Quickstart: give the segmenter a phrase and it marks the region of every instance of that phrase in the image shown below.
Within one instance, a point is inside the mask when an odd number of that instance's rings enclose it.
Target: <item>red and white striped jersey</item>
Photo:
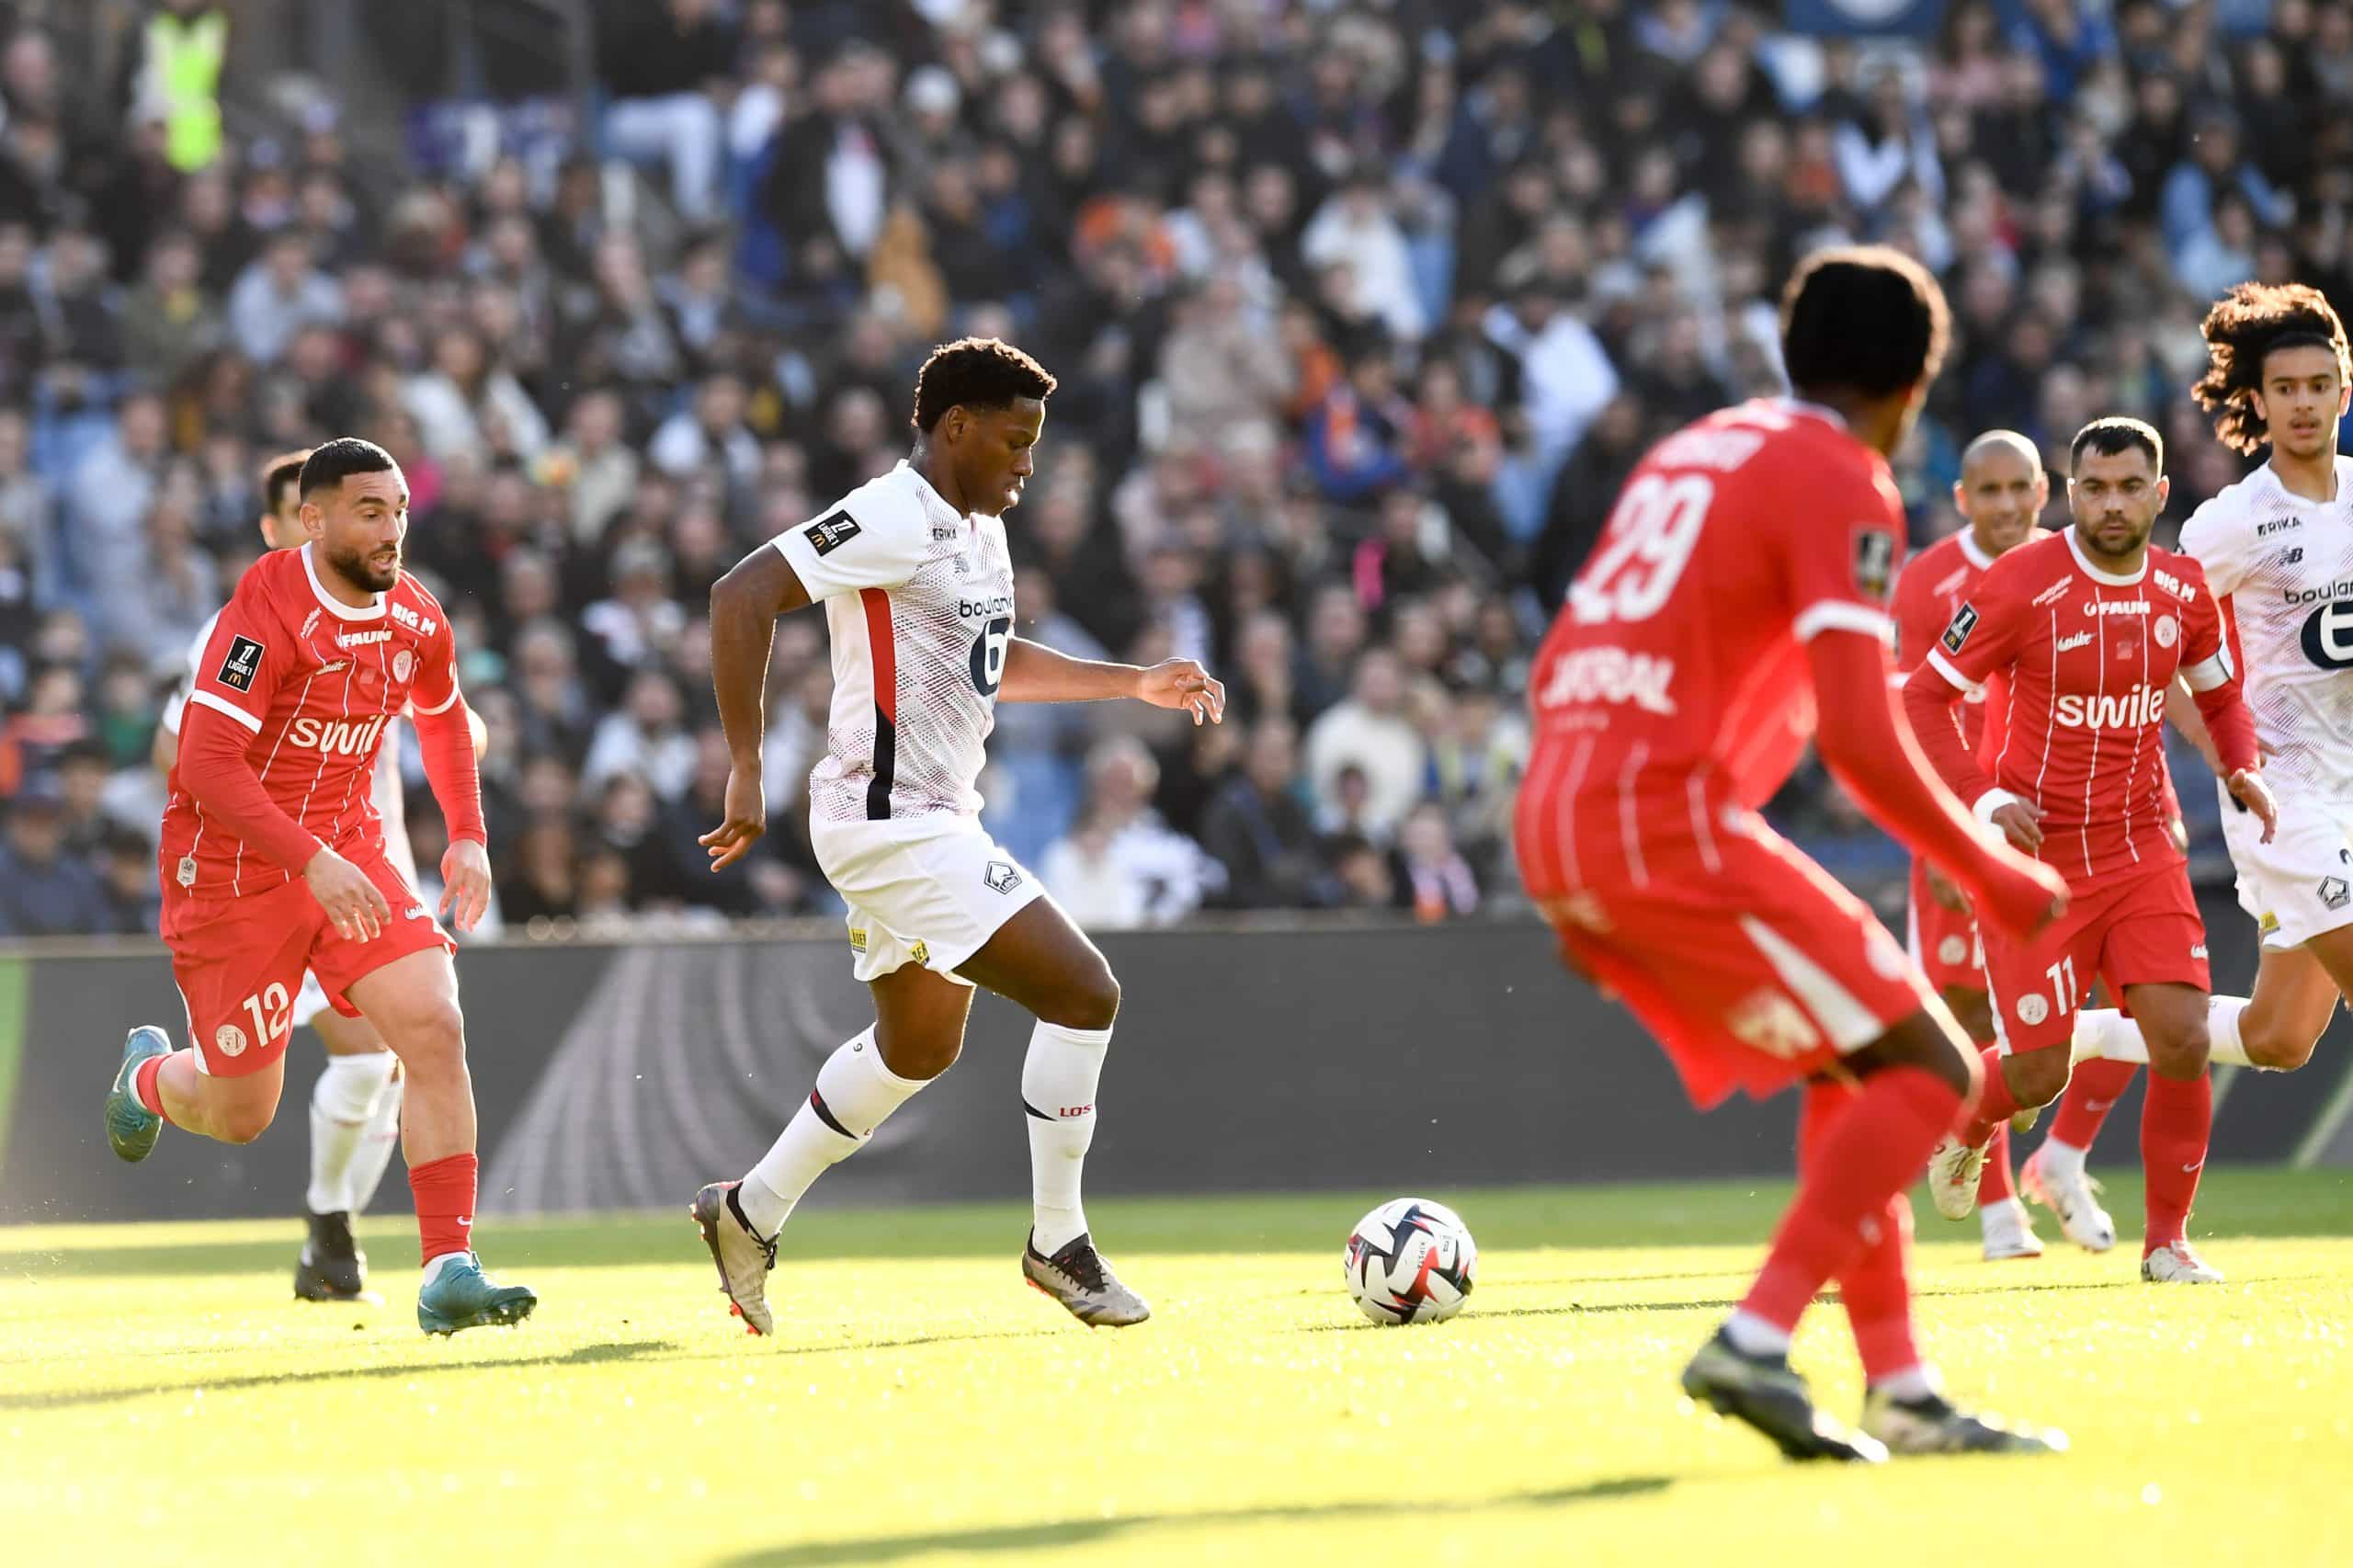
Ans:
[[[407,574],[367,608],[348,606],[333,597],[318,581],[310,546],[266,554],[247,570],[213,626],[185,700],[228,717],[250,734],[245,756],[273,802],[347,859],[381,844],[382,820],[372,793],[373,774],[387,728],[405,708],[430,717],[459,700],[453,638],[444,611],[433,596]],[[162,830],[161,860],[165,875],[200,899],[236,896],[281,885],[292,876],[207,818],[174,768]]]
[[[834,677],[826,751],[809,777],[813,817],[831,823],[946,813],[977,816],[983,802],[976,787],[1014,625],[1014,575],[1001,518],[960,515],[909,462],[860,486],[815,519],[779,533],[771,542],[827,615]]]
[[[1704,835],[1718,804],[1762,805],[1789,774],[1815,727],[1813,685],[1802,645],[1825,630],[1858,631],[1886,641],[1893,631],[1886,608],[1904,540],[1901,502],[1883,458],[1848,433],[1836,413],[1794,401],[1760,400],[1722,410],[1665,439],[1638,463],[1538,654],[1529,683],[1538,738],[1529,774],[1551,773],[1562,793],[1628,828],[1650,822],[1673,834]]]
[[[2162,733],[2165,692],[2178,672],[2196,691],[2211,691],[2233,677],[2219,608],[2195,560],[2151,546],[2138,572],[2123,576],[2091,565],[2071,528],[2034,539],[2006,554],[1987,569],[1926,657],[1927,666],[1963,692],[2000,676],[2008,688],[2002,732],[1967,763],[1972,774],[1946,781],[1973,805],[1984,799],[1987,783],[2041,808],[2044,840],[2039,853],[2078,893],[2142,871],[2183,861],[2167,831],[2169,784]]]
[[[1893,608],[1897,628],[1896,668],[1906,673],[1920,665],[1983,574],[1997,558],[1984,551],[1966,525],[1960,531],[1936,540],[1906,562],[1896,585]],[[1968,701],[1958,710],[1958,721],[1965,743],[1973,753],[1981,742],[1987,716],[1983,689],[1970,692]],[[2033,534],[2021,543],[2032,542]]]
[[[399,720],[387,720],[369,786],[370,797],[377,810],[387,856],[413,887],[417,881],[413,852],[405,827],[405,803],[398,752]],[[206,623],[189,647],[187,676],[164,708],[159,722],[165,732],[177,737],[186,706],[205,666],[203,662],[221,616],[216,612]]]

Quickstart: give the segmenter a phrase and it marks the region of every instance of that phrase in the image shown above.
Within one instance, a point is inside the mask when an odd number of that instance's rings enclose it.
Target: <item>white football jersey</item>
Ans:
[[[2215,595],[2230,602],[2243,656],[2246,691],[2268,778],[2329,800],[2353,802],[2353,458],[2336,458],[2336,499],[2320,504],[2290,494],[2268,462],[2200,506],[2181,529],[2180,549],[2199,561]]]
[[[934,813],[978,814],[983,802],[976,788],[1014,623],[1013,570],[1001,518],[960,515],[904,460],[809,522],[786,530],[771,541],[827,615],[834,676],[826,752],[809,776],[813,816],[831,822],[889,820]]]
[[[413,851],[405,827],[404,802],[399,759],[400,753],[399,719],[387,719],[371,780],[371,797],[381,818],[387,856],[414,889],[417,881]],[[165,732],[178,737],[188,699],[200,676],[203,656],[220,618],[217,611],[206,622],[190,647],[186,677],[164,708],[160,722]]]

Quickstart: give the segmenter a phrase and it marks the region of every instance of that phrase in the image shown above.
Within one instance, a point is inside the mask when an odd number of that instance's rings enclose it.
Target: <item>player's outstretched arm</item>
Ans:
[[[452,687],[449,703],[439,712],[413,714],[428,784],[447,824],[449,843],[440,867],[445,888],[438,913],[453,915],[460,930],[472,931],[488,907],[492,884],[474,736],[480,723]]]
[[[2244,685],[2226,650],[2218,643],[2205,658],[2184,665],[2179,679],[2188,689],[2206,731],[2213,759],[2234,797],[2263,822],[2262,842],[2270,843],[2277,829],[2278,805],[2260,773],[2255,719],[2245,700]]]
[[[1014,638],[1009,641],[997,699],[1006,702],[1084,701],[1131,698],[1160,707],[1189,710],[1196,724],[1222,722],[1225,688],[1195,660],[1168,659],[1148,667],[1074,658],[1027,639]]]
[[[1868,632],[1825,629],[1811,639],[1808,652],[1820,717],[1815,748],[1836,778],[1875,820],[1916,853],[1947,869],[1961,885],[1981,915],[2006,929],[2023,931],[2038,926],[2064,906],[2064,886],[2055,873],[1982,835],[1960,801],[1930,766],[1911,726],[1899,722],[1887,696],[1888,660],[1882,643]],[[1905,687],[1907,708],[1913,702],[1913,685],[1936,672],[1924,666]],[[1929,718],[1941,721],[1943,712],[1931,709]]]
[[[710,615],[712,676],[718,710],[732,759],[722,824],[699,839],[710,857],[710,869],[715,872],[739,860],[765,833],[766,802],[762,769],[766,681],[771,658],[776,619],[813,602],[799,575],[779,551],[765,544],[745,556],[712,586]]]

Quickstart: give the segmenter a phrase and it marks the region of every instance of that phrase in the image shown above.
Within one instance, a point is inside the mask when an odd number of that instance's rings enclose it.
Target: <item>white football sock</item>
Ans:
[[[881,1122],[928,1082],[898,1077],[883,1063],[872,1027],[838,1048],[821,1067],[810,1100],[802,1106],[768,1151],[744,1178],[736,1197],[745,1215],[758,1234],[773,1237],[819,1174],[860,1148]]]
[[[2096,1059],[2148,1064],[2147,1046],[2137,1025],[2116,1009],[2085,1009],[2078,1013],[2072,1038],[2071,1059],[2076,1062]],[[2255,1067],[2247,1057],[2240,1031],[2241,1016],[2249,1005],[2247,997],[2211,996],[2209,1001],[2210,1063]]]
[[[375,1103],[392,1076],[396,1059],[387,1051],[361,1054],[330,1056],[314,1086],[311,1103],[311,1175],[305,1201],[313,1213],[329,1213],[350,1209],[354,1163],[368,1132]]]
[[[2081,1175],[2085,1167],[2087,1151],[2052,1136],[2046,1138],[2035,1156],[2046,1175],[2070,1180]]]
[[[1724,1323],[1723,1330],[1734,1347],[1745,1355],[1761,1357],[1775,1356],[1786,1357],[1792,1341],[1788,1331],[1744,1309],[1736,1309]]]
[[[395,1074],[379,1095],[357,1152],[352,1155],[348,1176],[349,1210],[356,1216],[369,1209],[400,1141],[401,1116],[404,1098],[404,1078]]]
[[[1033,1178],[1033,1246],[1048,1258],[1088,1229],[1080,1197],[1083,1164],[1097,1126],[1097,1087],[1112,1031],[1074,1029],[1040,1021],[1036,1025],[1023,1068],[1022,1095],[1027,1116]]]

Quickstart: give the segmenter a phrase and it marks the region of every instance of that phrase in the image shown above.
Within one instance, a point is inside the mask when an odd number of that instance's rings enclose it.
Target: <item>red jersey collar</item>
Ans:
[[[317,574],[313,555],[313,544],[306,543],[299,551],[307,581],[318,602],[332,614],[345,620],[369,620],[381,619],[386,613],[386,594],[375,594],[369,607],[355,607],[339,600],[324,587]]]

